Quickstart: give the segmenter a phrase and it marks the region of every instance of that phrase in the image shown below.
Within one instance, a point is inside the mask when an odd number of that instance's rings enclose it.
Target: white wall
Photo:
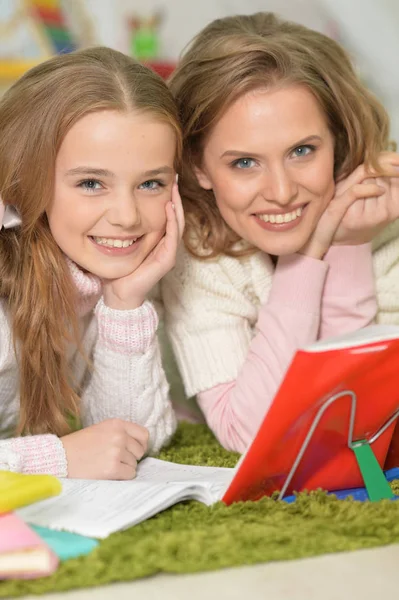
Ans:
[[[268,10],[276,12],[286,18],[297,21],[324,32],[329,32],[334,21],[338,24],[342,35],[342,41],[350,51],[368,85],[376,92],[387,108],[391,116],[393,137],[399,141],[399,70],[398,66],[399,48],[399,0],[246,0],[245,4],[242,0],[181,0],[84,0],[95,22],[100,42],[126,52],[129,47],[128,42],[127,17],[136,11],[141,14],[146,15],[162,6],[166,7],[165,20],[161,29],[161,50],[165,58],[175,60],[184,47],[197,32],[213,19],[231,14],[250,13],[260,10]]]
[[[399,0],[244,0],[202,0],[61,0],[78,12],[82,2],[90,16],[98,42],[128,52],[129,46],[128,17],[135,12],[145,15],[165,6],[165,19],[160,29],[161,52],[166,59],[176,60],[184,47],[197,32],[213,19],[231,14],[255,12],[261,10],[275,11],[285,18],[297,21],[326,33],[331,33],[335,22],[339,25],[342,43],[349,49],[368,84],[382,100],[391,115],[393,137],[399,141],[399,75],[398,71],[399,43]],[[14,40],[6,36],[6,40],[0,39],[0,48],[7,42],[3,55],[8,56],[15,46],[21,45],[17,35]],[[0,14],[15,9],[16,0],[0,0]],[[83,30],[87,31],[87,27],[82,23]]]
[[[367,81],[383,102],[389,112],[391,119],[392,138],[399,142],[399,0],[320,0],[325,7],[339,24],[345,37],[345,42],[351,49]]]
[[[265,10],[277,12],[286,18],[292,19],[314,28],[324,31],[328,25],[325,8],[316,0],[248,0],[244,3],[240,0],[169,0],[165,1],[154,0],[84,0],[98,26],[98,31],[101,42],[126,52],[128,48],[128,39],[126,23],[127,16],[136,11],[140,14],[145,15],[149,14],[161,7],[166,7],[165,20],[161,29],[161,47],[166,58],[176,59],[184,47],[196,33],[208,23],[216,18],[225,16],[230,14],[249,13]]]

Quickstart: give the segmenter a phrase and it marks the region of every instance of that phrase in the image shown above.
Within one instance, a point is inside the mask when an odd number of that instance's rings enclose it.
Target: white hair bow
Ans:
[[[19,215],[17,210],[14,206],[10,205],[5,206],[0,195],[0,231],[2,228],[9,229],[21,225],[22,221]]]

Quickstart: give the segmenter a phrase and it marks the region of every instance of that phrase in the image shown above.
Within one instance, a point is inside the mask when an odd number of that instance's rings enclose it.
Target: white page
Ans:
[[[181,464],[165,461],[149,457],[139,463],[136,481],[163,482],[169,483],[184,482],[196,482],[200,481],[215,484],[225,484],[234,474],[234,468],[229,468],[200,466]]]
[[[376,325],[371,325],[350,333],[321,340],[315,342],[310,345],[306,346],[302,349],[308,352],[320,352],[328,350],[340,349],[359,346],[370,343],[383,342],[387,340],[399,339],[399,327],[394,325],[387,325],[380,324]]]
[[[129,481],[102,481],[71,479],[62,479],[63,490],[60,496],[48,499],[18,510],[18,514],[29,523],[58,530],[64,530],[91,537],[104,538],[114,532],[136,524],[165,509],[179,501],[190,498],[197,499],[208,505],[218,501],[234,475],[234,469],[180,465],[147,457],[140,463],[136,479]]]

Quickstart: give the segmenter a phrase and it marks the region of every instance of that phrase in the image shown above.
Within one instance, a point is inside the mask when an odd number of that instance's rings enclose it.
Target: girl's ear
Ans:
[[[206,190],[211,190],[213,187],[212,183],[209,178],[206,172],[207,171],[203,169],[198,167],[194,167],[194,172],[198,182],[201,187]]]

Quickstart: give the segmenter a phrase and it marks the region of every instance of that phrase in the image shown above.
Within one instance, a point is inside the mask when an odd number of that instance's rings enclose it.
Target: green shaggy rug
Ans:
[[[256,503],[241,503],[228,507],[220,503],[209,508],[197,502],[188,502],[180,504],[149,520],[124,532],[114,534],[102,542],[90,555],[64,562],[53,576],[30,582],[14,581],[0,583],[0,597],[5,598],[95,586],[147,577],[161,572],[174,573],[190,573],[269,561],[284,560],[390,544],[399,541],[399,502],[360,503],[350,500],[340,501],[321,492],[300,494],[296,502],[289,504],[266,498]],[[171,446],[162,452],[161,458],[172,461],[202,465],[234,466],[238,456],[222,449],[204,425],[181,424]],[[399,494],[399,480],[392,484],[395,492]]]

